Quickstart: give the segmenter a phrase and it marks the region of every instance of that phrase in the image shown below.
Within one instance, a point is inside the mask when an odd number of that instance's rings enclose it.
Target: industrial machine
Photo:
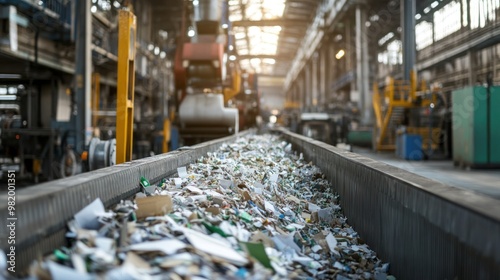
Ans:
[[[17,49],[1,50],[2,62],[0,73],[4,73],[0,81],[0,169],[17,170],[19,179],[30,179],[35,182],[70,176],[127,161],[132,160],[132,144],[134,88],[135,73],[134,64],[136,45],[136,21],[130,7],[122,7],[112,11],[106,10],[118,20],[117,26],[108,23],[107,33],[95,26],[102,20],[96,13],[93,18],[89,1],[40,1],[39,5],[47,8],[44,13],[57,12],[57,17],[45,19],[47,23],[39,27],[36,40],[42,45],[49,46],[55,40],[60,48],[72,50],[59,58],[62,65],[69,62],[74,63],[75,69],[68,70],[63,67],[43,64],[41,57],[50,57],[51,47],[35,48],[35,60],[29,63],[29,70],[25,72],[24,67],[15,68],[11,65],[21,64],[7,54],[16,53]],[[91,73],[92,68],[96,71],[100,67],[117,72],[116,93],[117,101],[112,111],[103,111],[99,105],[102,100],[99,96],[100,77],[98,72]],[[33,4],[20,4],[15,1],[8,1],[10,6],[1,6],[0,11],[8,11],[8,18],[28,19],[33,15]],[[12,39],[17,34],[25,34],[32,26],[26,21],[20,20],[16,26],[20,30],[10,29],[8,34]],[[117,30],[119,34],[117,43],[105,42],[101,40]],[[19,35],[17,43],[24,47],[29,46],[30,40],[23,40],[26,36]],[[111,134],[103,130],[100,134],[98,127],[112,126]],[[70,21],[72,16],[78,17],[78,22]],[[50,31],[61,36],[51,36]],[[69,36],[74,29],[74,38]],[[75,15],[70,14],[72,10],[77,11]],[[118,56],[110,52],[117,50]],[[108,47],[108,51],[104,51],[103,47]],[[116,98],[113,89],[112,98]],[[110,93],[108,80],[107,86]]]
[[[392,151],[396,150],[398,133],[403,133],[413,135],[419,135],[421,138],[420,152],[429,157],[436,154],[443,149],[443,117],[441,109],[444,108],[439,87],[428,89],[424,81],[418,88],[416,74],[412,73],[410,81],[400,80],[396,80],[389,78],[383,91],[379,93],[379,88],[377,83],[374,84],[373,91],[373,106],[376,119],[373,136],[373,148],[378,151],[384,150],[388,150]]]
[[[222,11],[227,8],[227,3],[220,0],[200,0],[193,3],[195,23],[189,40],[181,38],[184,43],[177,48],[175,69],[176,81],[176,87],[181,93],[179,104],[178,113],[181,138],[188,144],[237,133],[239,129],[238,109],[226,107],[231,98],[240,92],[241,76],[237,63],[228,60],[229,47],[228,40],[229,36],[223,32],[221,26],[223,22]],[[184,18],[184,28],[188,20]],[[228,23],[224,26],[229,27],[229,22],[224,20]]]

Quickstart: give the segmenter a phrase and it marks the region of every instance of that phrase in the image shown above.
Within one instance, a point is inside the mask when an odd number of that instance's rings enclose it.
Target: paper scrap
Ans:
[[[306,212],[302,212],[302,215],[301,213],[302,218],[306,219],[307,220],[311,220],[311,214],[310,214]]]
[[[178,170],[177,171],[180,178],[186,178],[188,177],[188,173],[187,172],[186,167],[180,167],[176,169]]]
[[[123,266],[129,266],[138,269],[142,269],[147,270],[151,269],[151,268],[148,262],[147,262],[139,256],[133,252],[129,251],[123,264]]]
[[[216,215],[220,214],[220,208],[218,207],[209,207],[204,211],[211,213],[212,215]]]
[[[311,212],[315,212],[321,210],[321,209],[322,208],[317,205],[312,203],[308,203],[308,210]]]
[[[249,262],[247,259],[225,243],[215,238],[193,230],[186,228],[181,228],[190,243],[194,247],[198,250],[225,260],[233,264],[238,265],[245,265]]]
[[[74,216],[76,223],[79,227],[85,229],[97,230],[103,225],[99,221],[100,214],[105,213],[105,209],[103,204],[100,198],[98,198],[78,212]]]
[[[189,185],[188,187],[187,185],[185,189],[189,190],[191,193],[198,194],[202,194],[203,192],[202,190],[195,186]]]
[[[80,273],[73,269],[59,264],[51,261],[48,262],[48,267],[53,280],[66,280],[70,279],[75,280],[89,280],[94,278],[89,275]]]
[[[137,218],[143,218],[153,216],[161,216],[170,213],[173,209],[172,198],[168,195],[156,195],[158,196],[153,196],[141,198],[137,198],[136,201],[138,208],[136,212]]]
[[[274,183],[277,182],[279,175],[280,174],[275,174],[277,173],[273,174],[270,176],[270,182]]]
[[[316,253],[321,250],[322,250],[322,247],[321,246],[317,244],[318,245],[315,245],[311,248],[314,253]]]
[[[171,255],[182,249],[186,247],[185,243],[176,239],[164,239],[162,240],[145,242],[131,245],[129,250],[135,251],[152,252],[156,251],[165,253],[167,255]]]
[[[286,200],[292,201],[298,204],[300,204],[300,199],[299,199],[296,197],[292,195],[290,195],[286,197]]]
[[[334,237],[332,233],[329,233],[326,238],[327,243],[329,248],[331,252],[334,252],[337,245],[337,241],[335,237]]]
[[[220,181],[219,179],[219,184],[224,188],[226,189],[231,187],[233,186],[233,182],[231,180],[227,180],[221,179]]]
[[[174,178],[174,183],[176,187],[177,188],[181,188],[182,184],[182,179],[180,178]]]
[[[293,234],[287,235],[280,234],[273,237],[272,239],[276,245],[279,251],[284,251],[284,249],[288,247],[292,249],[298,254],[301,250],[294,241],[293,238]]]

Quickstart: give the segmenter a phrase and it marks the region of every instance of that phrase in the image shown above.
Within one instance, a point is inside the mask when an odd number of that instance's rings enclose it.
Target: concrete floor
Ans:
[[[411,161],[398,158],[392,153],[379,153],[366,149],[353,147],[353,152],[357,153],[362,155],[408,171],[433,180],[452,186],[463,189],[469,190],[498,199],[500,199],[500,169],[478,169],[466,170],[454,166],[452,160],[437,160],[415,161]]]

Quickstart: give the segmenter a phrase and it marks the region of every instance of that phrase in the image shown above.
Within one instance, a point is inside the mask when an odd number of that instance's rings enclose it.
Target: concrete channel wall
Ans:
[[[500,204],[498,200],[448,186],[386,164],[352,153],[344,151],[323,143],[281,129],[287,141],[291,142],[295,151],[303,153],[305,158],[319,166],[331,182],[340,196],[340,202],[349,223],[385,262],[390,262],[390,272],[399,279],[500,279]]]
[[[449,187],[385,164],[337,149],[329,145],[282,130],[284,137],[293,144],[295,150],[319,166],[332,182],[336,190],[341,196],[341,204],[349,222],[384,261],[391,263],[391,273],[400,279],[500,279],[500,204],[495,200]],[[16,271],[25,271],[32,261],[65,244],[66,223],[73,218],[74,214],[99,196],[107,208],[123,199],[129,198],[139,190],[139,179],[142,175],[155,184],[162,178],[175,174],[177,167],[187,165],[209,152],[214,151],[224,143],[236,141],[236,135],[194,146],[191,150],[176,151],[107,168],[18,190],[16,194]],[[0,195],[0,219],[6,223],[8,217],[6,192]],[[7,240],[9,232],[5,225],[0,230],[0,246],[7,254],[9,246]]]
[[[186,150],[176,151],[109,167],[67,178],[57,180],[17,190],[15,212],[16,221],[15,238],[16,272],[26,272],[32,261],[45,255],[62,246],[66,245],[65,235],[67,222],[72,219],[75,214],[94,200],[99,197],[107,208],[121,201],[131,197],[140,190],[139,183],[140,177],[144,176],[152,183],[157,183],[162,179],[177,172],[177,168],[193,162],[207,153],[215,151],[224,143],[230,143],[251,131],[241,132],[238,136],[231,136],[217,140],[205,142]],[[6,225],[0,226],[0,242],[1,248],[7,255],[11,246],[8,242],[9,231]],[[0,197],[0,221],[8,223],[7,193],[3,191]]]

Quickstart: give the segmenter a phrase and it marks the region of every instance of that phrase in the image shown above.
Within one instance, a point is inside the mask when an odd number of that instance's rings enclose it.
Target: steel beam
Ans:
[[[303,39],[295,57],[290,70],[287,75],[284,85],[284,89],[287,90],[290,86],[293,80],[295,80],[311,56],[320,44],[325,34],[324,29],[331,26],[340,16],[340,15],[345,9],[347,5],[349,5],[347,0],[325,0],[319,7],[316,14],[316,17],[305,33],[306,35]]]
[[[232,24],[233,27],[246,27],[255,26],[259,27],[272,26],[280,26],[285,28],[288,27],[303,27],[308,25],[310,23],[307,21],[298,20],[276,19],[266,19],[257,21],[253,20],[247,20],[233,21]]]
[[[90,1],[80,0],[76,2],[77,23],[76,38],[75,87],[76,101],[76,109],[72,116],[72,120],[75,125],[76,131],[76,145],[75,149],[78,154],[81,154],[89,143],[92,131],[91,122],[91,69],[92,65],[91,46],[91,41],[92,31],[91,20]]]
[[[402,37],[403,53],[403,78],[410,81],[411,73],[415,69],[416,55],[415,30],[416,1],[412,0],[401,0],[402,13],[401,14]]]
[[[278,60],[290,60],[291,58],[290,56],[282,55],[274,55],[260,54],[258,55],[238,55],[238,59],[240,60],[256,58],[264,59],[268,58]]]

